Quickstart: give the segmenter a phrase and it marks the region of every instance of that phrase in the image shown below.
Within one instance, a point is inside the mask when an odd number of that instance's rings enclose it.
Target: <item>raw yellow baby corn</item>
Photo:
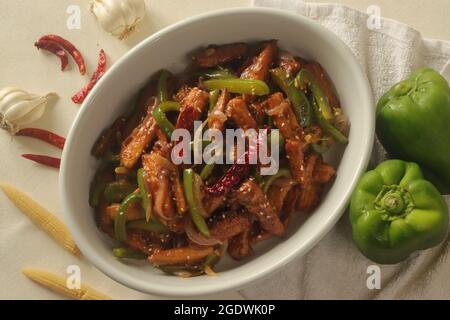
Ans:
[[[68,251],[75,255],[82,255],[79,249],[76,245],[66,226],[56,217],[46,209],[22,192],[8,184],[4,183],[0,183],[0,187],[6,195],[16,206],[20,210],[36,224],[46,232]]]
[[[80,289],[70,289],[67,287],[66,278],[63,277],[44,270],[37,269],[31,268],[25,268],[21,270],[25,276],[51,290],[77,300],[111,300],[111,298],[85,284],[81,283]]]

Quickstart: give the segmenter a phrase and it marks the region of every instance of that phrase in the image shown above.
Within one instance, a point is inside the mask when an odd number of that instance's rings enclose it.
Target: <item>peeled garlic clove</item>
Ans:
[[[19,130],[36,121],[41,118],[45,111],[46,106],[45,104],[41,104],[35,109],[31,112],[28,113],[22,117],[20,123],[20,128],[18,125],[16,130]]]
[[[134,31],[136,26],[144,17],[146,13],[145,2],[144,0],[91,0],[90,7],[92,13],[93,13],[104,30],[119,38],[121,40],[125,38]]]
[[[13,87],[8,87],[0,90],[0,127],[6,130],[12,134],[14,134],[23,127],[39,119],[43,114],[50,98],[56,95],[55,93],[50,93],[44,96],[29,93],[21,89]]]
[[[27,92],[19,88],[15,87],[6,87],[1,90],[0,91],[0,101],[7,95],[9,95],[13,93],[18,92],[26,93]]]
[[[28,100],[29,94],[25,92],[15,91],[9,94],[5,95],[0,101],[0,112],[5,113],[6,113],[9,107],[9,106],[14,105],[22,101],[24,101]]]

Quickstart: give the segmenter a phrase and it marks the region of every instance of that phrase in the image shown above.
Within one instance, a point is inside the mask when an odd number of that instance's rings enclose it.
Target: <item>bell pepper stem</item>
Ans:
[[[407,190],[403,189],[398,186],[392,185],[394,186],[383,186],[375,201],[375,206],[380,210],[384,212],[383,216],[383,220],[392,221],[405,215],[413,209],[413,202],[411,196]]]

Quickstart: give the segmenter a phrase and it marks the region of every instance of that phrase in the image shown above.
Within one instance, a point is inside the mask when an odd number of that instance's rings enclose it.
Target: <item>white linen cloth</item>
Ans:
[[[420,299],[450,299],[450,249],[448,240],[438,247],[418,253],[404,262],[394,266],[380,266],[381,276],[381,289],[369,290],[366,284],[368,278],[367,267],[375,264],[360,255],[351,238],[351,227],[346,212],[333,230],[314,248],[306,255],[297,259],[268,279],[262,281],[241,292],[245,297],[255,299]],[[382,19],[380,28],[370,30],[367,26],[368,14],[341,5],[309,3],[297,0],[255,0],[253,5],[285,9],[311,18],[332,31],[349,46],[366,71],[376,100],[395,83],[407,77],[415,69],[422,66],[428,66],[441,71],[450,80],[450,69],[448,64],[450,57],[450,42],[424,39],[419,32],[401,23],[386,19]],[[386,158],[382,148],[377,142],[371,164],[375,164]]]

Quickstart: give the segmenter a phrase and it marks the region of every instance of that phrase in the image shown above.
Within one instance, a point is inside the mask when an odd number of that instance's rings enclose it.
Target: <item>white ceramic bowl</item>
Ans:
[[[153,35],[138,45],[112,66],[105,76],[96,86],[81,108],[74,122],[64,150],[60,178],[60,189],[66,222],[85,257],[96,267],[115,280],[129,287],[145,292],[168,296],[186,297],[209,294],[225,290],[242,288],[251,282],[260,279],[283,266],[294,258],[306,253],[331,230],[343,213],[355,184],[368,163],[374,136],[373,100],[370,87],[364,72],[351,52],[333,33],[307,18],[280,10],[248,8],[226,10],[204,14],[173,25]],[[145,83],[150,75],[162,68],[177,71],[186,66],[188,53],[195,49],[213,43],[245,42],[278,38],[280,47],[298,55],[316,60],[324,66],[336,86],[344,112],[349,116],[351,123],[350,143],[345,149],[335,150],[329,160],[338,166],[337,178],[319,207],[302,222],[300,216],[290,226],[288,235],[282,239],[275,239],[257,246],[253,255],[244,261],[238,262],[227,259],[219,264],[217,277],[204,276],[184,279],[166,275],[146,263],[138,264],[124,263],[114,258],[111,252],[111,244],[98,229],[94,221],[94,214],[88,203],[89,185],[98,164],[90,154],[91,147],[101,132],[129,107],[131,99]]]

